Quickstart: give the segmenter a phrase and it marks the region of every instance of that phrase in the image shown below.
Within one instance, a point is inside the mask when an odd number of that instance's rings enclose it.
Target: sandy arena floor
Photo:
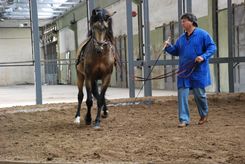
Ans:
[[[210,110],[208,123],[201,126],[197,125],[199,118],[197,110],[192,97],[190,99],[191,125],[186,128],[177,128],[177,98],[174,96],[152,98],[153,104],[149,104],[118,106],[111,106],[109,110],[110,114],[108,118],[101,121],[101,130],[95,130],[90,126],[86,126],[83,121],[79,126],[73,123],[76,107],[76,103],[66,103],[34,106],[16,107],[0,109],[0,161],[33,161],[53,163],[64,163],[68,162],[81,163],[178,163],[214,164],[218,163],[245,164],[245,93],[238,93],[236,94],[225,94],[209,95],[209,104]],[[134,101],[134,99],[119,99],[115,100],[110,100],[109,104],[130,101]],[[85,113],[86,109],[83,105],[81,112],[82,117]],[[96,110],[94,106],[93,113],[93,120]],[[137,100],[146,100],[146,98],[141,98]]]

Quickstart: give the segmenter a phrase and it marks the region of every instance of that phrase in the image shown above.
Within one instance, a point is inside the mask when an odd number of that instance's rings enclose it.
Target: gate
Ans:
[[[118,52],[119,62],[116,68],[115,69],[115,75],[116,87],[125,88],[129,87],[128,86],[127,66],[127,60],[126,43],[126,36],[124,35],[122,36],[120,36],[115,39],[116,41],[117,50]]]
[[[49,85],[56,85],[57,83],[58,78],[57,77],[57,53],[56,48],[57,42],[55,42],[48,44],[46,47],[46,52],[44,54],[44,61],[45,77],[45,83]]]

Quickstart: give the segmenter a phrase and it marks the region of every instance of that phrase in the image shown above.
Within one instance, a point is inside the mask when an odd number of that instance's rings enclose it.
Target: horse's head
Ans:
[[[95,8],[92,12],[91,18],[90,21],[90,26],[92,31],[91,31],[94,38],[99,44],[103,44],[108,40],[112,42],[113,40],[112,20],[111,16],[112,17],[115,13],[109,13],[106,9],[100,8]]]

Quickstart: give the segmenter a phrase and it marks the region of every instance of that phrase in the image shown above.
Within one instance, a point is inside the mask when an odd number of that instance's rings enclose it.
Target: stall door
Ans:
[[[56,46],[56,42],[54,43],[48,44],[46,48],[46,52],[44,57],[45,57],[44,63],[45,69],[45,83],[49,85],[56,85],[57,83],[57,55]]]

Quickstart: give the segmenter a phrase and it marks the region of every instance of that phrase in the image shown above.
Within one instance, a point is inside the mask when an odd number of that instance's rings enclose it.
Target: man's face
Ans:
[[[181,24],[184,30],[187,31],[188,31],[189,28],[190,30],[193,25],[193,22],[189,21],[188,19],[184,18],[185,19],[181,19]]]

